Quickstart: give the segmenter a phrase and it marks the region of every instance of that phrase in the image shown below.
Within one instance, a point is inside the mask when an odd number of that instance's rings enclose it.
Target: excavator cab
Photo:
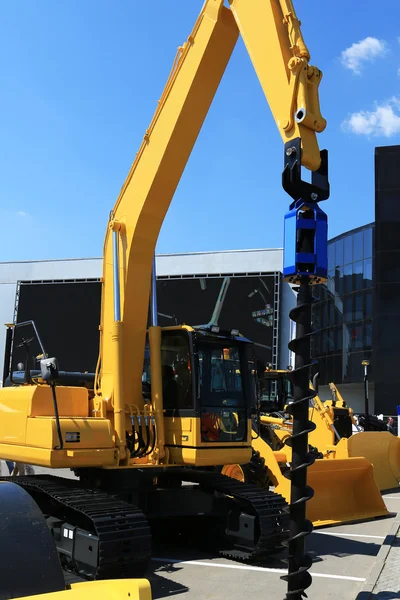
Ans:
[[[284,370],[274,370],[268,364],[265,370],[261,375],[260,380],[260,410],[261,412],[270,414],[284,411],[285,406],[293,401],[293,385],[288,376],[288,371]]]
[[[173,461],[185,464],[208,465],[222,464],[227,453],[251,454],[251,416],[255,411],[255,388],[254,381],[253,344],[235,330],[221,332],[218,327],[194,328],[184,326],[162,328],[161,333],[160,351],[165,435],[165,443]],[[146,350],[142,380],[151,394],[151,378],[150,351]]]

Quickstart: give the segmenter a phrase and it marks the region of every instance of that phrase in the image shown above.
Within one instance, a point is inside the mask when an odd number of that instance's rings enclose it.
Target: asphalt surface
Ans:
[[[183,548],[179,549],[166,546],[153,548],[153,558],[147,576],[151,583],[154,600],[181,595],[183,600],[192,600],[202,598],[209,600],[221,600],[225,598],[241,600],[251,593],[252,600],[284,600],[286,591],[286,583],[279,578],[286,573],[286,564],[277,557],[271,560],[266,566],[260,567],[243,564]],[[400,511],[400,489],[384,494],[384,499],[391,516],[366,522],[323,528],[314,531],[307,539],[307,548],[313,559],[313,564],[310,572],[313,578],[312,584],[307,593],[309,600],[363,600],[368,597],[363,590],[375,566],[378,554],[385,544]],[[387,595],[382,586],[373,598],[400,598],[400,595]],[[400,569],[398,576],[393,568],[391,586],[400,588]],[[60,470],[56,473],[63,476],[74,477],[69,471]],[[51,472],[50,470],[34,468],[36,472]],[[4,463],[1,472],[7,474]]]

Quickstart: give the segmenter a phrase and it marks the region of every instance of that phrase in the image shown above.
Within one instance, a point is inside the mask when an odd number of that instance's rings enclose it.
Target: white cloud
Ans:
[[[369,111],[363,111],[352,113],[347,120],[342,123],[342,128],[357,135],[374,136],[382,136],[388,138],[400,133],[400,98],[394,97],[382,105],[376,104],[375,110]]]
[[[341,53],[341,61],[344,66],[358,75],[361,71],[362,64],[366,62],[372,62],[375,58],[383,56],[387,50],[386,42],[373,37],[368,37],[354,44]]]
[[[23,218],[29,215],[28,214],[28,213],[24,211],[20,210],[19,209],[16,213],[16,215]]]

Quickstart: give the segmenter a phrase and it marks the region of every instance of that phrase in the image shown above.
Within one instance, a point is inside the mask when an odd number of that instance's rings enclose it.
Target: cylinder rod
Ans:
[[[120,296],[119,266],[118,239],[118,231],[113,229],[113,281],[114,285],[113,289],[114,303],[114,321],[112,333],[112,340],[114,348],[113,353],[114,358],[113,373],[113,397],[114,423],[116,438],[116,443],[120,452],[119,456],[121,460],[126,458],[126,453],[125,412],[123,400],[124,396],[123,391],[122,342],[123,329],[121,319]]]
[[[116,322],[120,321],[121,316],[120,307],[120,293],[119,270],[119,264],[118,241],[118,231],[114,230],[113,233],[113,278],[114,300],[114,321]]]

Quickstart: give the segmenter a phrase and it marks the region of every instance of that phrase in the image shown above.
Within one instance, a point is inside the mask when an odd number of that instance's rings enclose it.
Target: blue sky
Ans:
[[[126,176],[163,89],[178,46],[188,37],[203,0],[117,0],[19,0],[0,3],[1,90],[0,95],[0,214],[2,225],[0,261],[100,256],[108,216]],[[400,33],[398,0],[386,0],[384,10],[377,10],[376,0],[353,2],[338,0],[335,4],[313,0],[295,0],[295,6],[312,61],[325,74],[320,87],[321,110],[328,123],[326,131],[319,136],[320,147],[329,149],[331,198],[321,206],[329,216],[329,237],[374,220],[374,146],[400,144]],[[290,200],[281,188],[283,144],[243,44],[239,41],[164,222],[156,250],[162,253],[211,250],[282,247],[283,219]]]

